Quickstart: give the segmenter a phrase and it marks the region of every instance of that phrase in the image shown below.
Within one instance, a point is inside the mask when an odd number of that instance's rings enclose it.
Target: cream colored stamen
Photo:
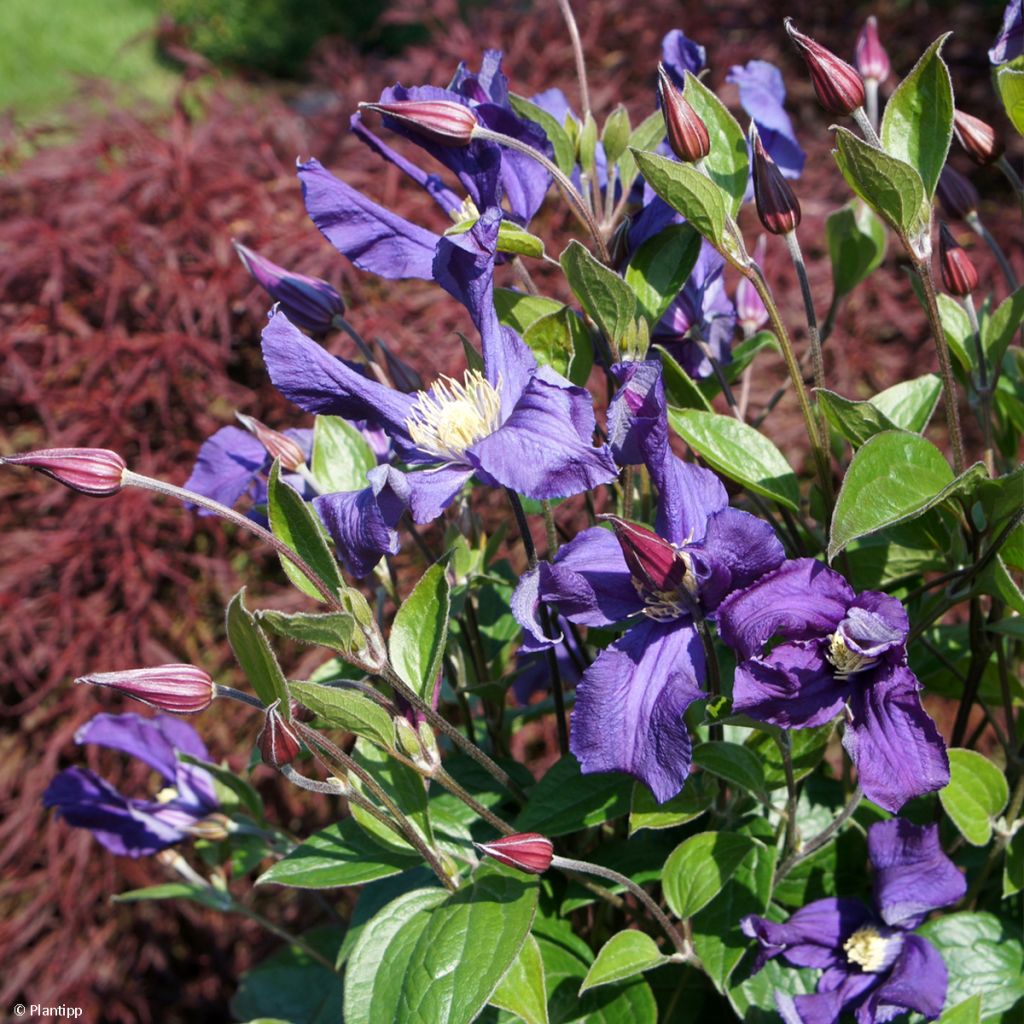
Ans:
[[[834,667],[836,676],[842,678],[863,670],[875,664],[878,659],[865,656],[851,650],[838,632],[830,636],[827,657]]]
[[[480,215],[477,207],[471,197],[466,197],[463,201],[460,207],[455,210],[450,211],[449,214],[454,223],[459,224],[469,221],[474,221],[478,219]]]
[[[173,787],[166,787],[158,792],[155,796],[156,803],[164,804],[169,803],[177,799],[180,795],[177,789]]]
[[[848,960],[868,972],[876,972],[881,970],[887,965],[889,950],[894,938],[881,935],[874,927],[866,926],[853,933],[843,946]]]
[[[429,391],[421,392],[409,418],[405,424],[410,436],[418,448],[446,462],[460,462],[467,449],[473,444],[494,432],[500,426],[500,377],[497,389],[487,381],[479,371],[470,370],[465,373],[462,383],[447,376],[440,378]]]

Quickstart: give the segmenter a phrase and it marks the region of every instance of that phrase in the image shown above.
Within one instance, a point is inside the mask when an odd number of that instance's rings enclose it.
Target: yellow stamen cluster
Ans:
[[[498,389],[489,383],[479,371],[470,370],[465,373],[462,383],[447,376],[440,378],[429,391],[421,392],[409,418],[405,424],[411,438],[420,450],[436,456],[444,462],[460,462],[469,447],[495,431],[500,424],[501,403]]]
[[[480,215],[478,208],[472,198],[467,196],[458,209],[450,211],[449,215],[455,224],[461,224],[468,221],[476,221]]]
[[[877,659],[864,656],[850,649],[843,638],[838,632],[829,637],[829,649],[827,653],[828,660],[832,663],[835,668],[837,677],[842,678],[858,672],[875,664]]]
[[[177,799],[180,795],[177,789],[173,787],[168,787],[161,789],[155,796],[156,803],[164,804],[169,803]]]
[[[874,927],[866,926],[853,933],[845,943],[843,948],[849,961],[859,966],[866,972],[878,972],[886,966],[890,947],[893,937],[882,936]]]

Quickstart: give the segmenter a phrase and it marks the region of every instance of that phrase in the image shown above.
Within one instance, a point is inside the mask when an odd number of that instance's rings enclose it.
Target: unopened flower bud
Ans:
[[[220,812],[215,812],[189,825],[184,830],[194,837],[211,842],[220,842],[226,840],[238,827],[224,814]]]
[[[765,230],[776,235],[785,235],[795,230],[801,219],[801,207],[791,187],[763,146],[756,126],[751,121],[750,136],[753,153],[753,172],[754,192],[757,211]]]
[[[407,719],[401,716],[396,716],[394,722],[397,745],[402,752],[415,761],[422,754],[422,749],[416,729]]]
[[[316,333],[323,333],[331,329],[334,316],[344,314],[345,306],[340,294],[327,282],[318,278],[291,272],[237,242],[232,242],[243,264],[253,277],[281,307],[288,319],[298,326]]]
[[[735,307],[739,324],[745,336],[749,336],[755,333],[768,322],[769,317],[765,306],[752,283],[746,276],[742,276],[737,286],[735,298]],[[765,260],[767,235],[759,235],[752,258],[758,266],[763,268]]]
[[[648,593],[674,593],[687,584],[688,565],[673,545],[646,527],[614,516],[604,516],[611,522],[628,568],[637,587]]]
[[[170,713],[189,714],[200,712],[209,707],[216,695],[215,683],[207,673],[194,665],[173,663],[160,666],[88,675],[78,678],[75,682],[111,688],[131,698]]]
[[[523,833],[508,836],[486,843],[475,843],[476,848],[482,853],[502,863],[528,873],[543,874],[549,867],[553,857],[553,845],[550,839],[538,833]]]
[[[997,136],[994,128],[980,119],[957,109],[954,114],[954,134],[965,151],[975,163],[984,166],[997,162],[1004,153],[1005,148],[1002,142]]]
[[[865,104],[865,90],[863,81],[856,69],[833,53],[796,29],[792,19],[788,17],[784,23],[787,32],[801,54],[810,72],[813,86],[819,101],[827,112],[846,116]]]
[[[276,701],[266,709],[264,725],[257,737],[256,741],[261,753],[263,762],[274,768],[281,768],[291,764],[301,751],[301,743],[296,733],[280,714],[277,709],[279,702]]]
[[[944,288],[950,294],[961,298],[969,295],[977,288],[979,281],[978,273],[968,255],[955,240],[945,224],[940,224],[940,268]]]
[[[305,465],[306,459],[304,452],[295,440],[282,433],[271,428],[254,417],[236,412],[236,417],[242,425],[260,441],[272,459],[279,459],[283,469],[294,473]]]
[[[394,354],[379,338],[377,343],[384,355],[388,372],[397,389],[406,393],[412,393],[424,390],[424,381],[418,372],[406,362]]]
[[[708,131],[704,123],[674,83],[665,67],[659,63],[658,74],[658,89],[669,145],[679,160],[688,163],[700,161],[710,153],[710,140]]]
[[[424,766],[433,771],[441,765],[441,756],[433,729],[425,719],[418,722],[417,731],[421,746]]]
[[[456,102],[444,100],[401,100],[388,103],[359,103],[359,109],[374,111],[391,118],[438,144],[455,147],[468,145],[472,141],[474,129],[478,127],[478,119],[470,107]]]
[[[857,38],[855,56],[857,68],[864,79],[873,79],[879,83],[885,80],[890,72],[890,61],[887,53],[880,41],[878,33],[877,18],[872,15],[867,20]]]
[[[964,220],[977,211],[980,201],[980,196],[970,180],[954,168],[947,164],[943,169],[937,184],[936,195],[945,214],[950,218]]]
[[[125,462],[117,453],[104,449],[82,448],[59,448],[39,450],[15,455],[0,457],[0,463],[14,465],[25,465],[49,476],[75,491],[92,496],[108,496],[119,492],[122,488],[123,475],[127,468]]]

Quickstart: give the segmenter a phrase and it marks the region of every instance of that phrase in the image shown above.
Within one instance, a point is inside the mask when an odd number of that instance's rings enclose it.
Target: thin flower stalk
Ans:
[[[977,391],[980,409],[979,418],[983,433],[985,450],[984,455],[985,464],[990,476],[995,476],[995,452],[992,430],[992,385],[989,380],[986,356],[976,309],[972,296],[969,294],[961,298],[961,303],[967,315],[970,324],[978,367]]]

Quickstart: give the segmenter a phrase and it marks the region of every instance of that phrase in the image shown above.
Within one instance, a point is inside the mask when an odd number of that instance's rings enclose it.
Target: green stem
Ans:
[[[804,844],[796,851],[785,858],[775,873],[773,887],[789,874],[795,867],[823,846],[831,839],[854,813],[859,805],[863,795],[859,785],[854,790],[846,805],[831,823],[824,830]]]
[[[851,115],[864,135],[865,140],[877,149],[884,149],[879,135],[863,107],[859,107],[853,111]]]
[[[977,393],[979,400],[979,418],[982,429],[984,442],[984,461],[990,477],[995,477],[995,450],[992,429],[992,388],[989,382],[986,356],[977,314],[972,296],[968,294],[962,298],[961,302],[967,314],[973,338],[978,369]]]
[[[797,793],[792,758],[792,746],[789,733],[784,730],[780,730],[775,737],[782,759],[787,789],[787,803],[783,854],[784,858],[791,856],[796,849],[798,841],[796,821],[797,809]]]
[[[981,220],[977,211],[971,211],[965,219],[974,232],[986,243],[998,262],[1004,277],[1011,292],[1016,291],[1018,284],[1015,274],[1003,249]]]

